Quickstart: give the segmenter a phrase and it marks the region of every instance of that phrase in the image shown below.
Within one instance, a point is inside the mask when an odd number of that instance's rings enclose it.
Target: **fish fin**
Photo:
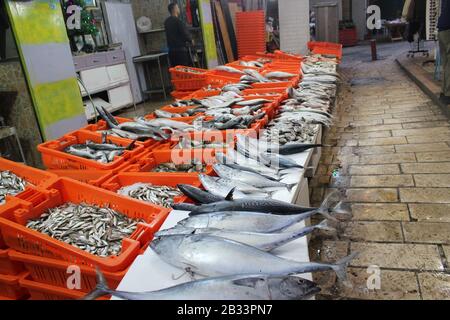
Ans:
[[[325,220],[314,226],[314,228],[321,230],[327,231],[336,232],[336,229],[328,225],[328,221],[326,220]]]
[[[232,201],[233,199],[233,195],[235,191],[236,187],[235,187],[231,189],[225,198],[225,201]]]
[[[232,282],[234,285],[247,287],[251,288],[255,288],[259,281],[264,281],[264,276],[259,277],[245,278],[233,280]]]
[[[343,258],[336,262],[336,264],[332,265],[332,268],[335,272],[339,280],[343,282],[344,284],[348,283],[347,278],[347,270],[348,266],[353,259],[356,258],[359,253],[360,252],[354,252],[348,256]]]
[[[104,276],[98,267],[96,267],[96,274],[97,284],[94,290],[92,291],[82,298],[82,300],[94,300],[101,297],[112,294],[112,290],[107,286],[106,280]]]
[[[132,150],[134,147],[137,141],[136,140],[132,141],[127,147],[126,150]]]

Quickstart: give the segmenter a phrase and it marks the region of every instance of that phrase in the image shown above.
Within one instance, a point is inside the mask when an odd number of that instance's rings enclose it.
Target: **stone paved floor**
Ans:
[[[318,298],[333,299],[450,299],[450,122],[440,111],[400,69],[394,61],[394,55],[388,55],[384,60],[372,63],[361,61],[357,64],[347,61],[341,69],[345,79],[341,87],[335,112],[336,124],[325,133],[325,143],[333,146],[323,148],[323,154],[317,175],[310,183],[312,205],[318,205],[326,193],[338,189],[346,192],[353,211],[353,219],[340,224],[339,236],[320,234],[311,238],[311,260],[334,261],[354,251],[361,252],[349,269],[349,277],[353,283],[353,288],[348,288],[336,282],[335,275],[330,272],[315,275],[316,280],[322,285],[322,295]],[[372,264],[381,268],[381,290],[368,290],[366,283],[369,276],[368,269]]]

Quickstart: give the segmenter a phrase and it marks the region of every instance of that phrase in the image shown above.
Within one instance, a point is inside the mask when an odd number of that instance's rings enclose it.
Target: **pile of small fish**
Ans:
[[[104,163],[104,164],[113,162],[117,156],[121,156],[127,150],[133,149],[135,142],[133,142],[127,147],[120,146],[113,143],[111,141],[107,142],[106,139],[106,135],[104,135],[103,143],[95,143],[91,141],[87,140],[84,144],[75,144],[68,147],[64,150],[66,153],[87,159],[94,160],[100,163]]]
[[[263,139],[270,143],[278,143],[282,145],[289,143],[314,143],[317,134],[319,130],[319,125],[309,123],[305,121],[290,119],[277,118],[268,123],[267,127],[263,130],[261,134]]]
[[[25,190],[27,183],[25,180],[10,171],[0,171],[0,205],[3,205],[6,201],[6,196],[11,195],[13,196],[18,194]]]
[[[117,193],[123,195],[131,197],[140,200],[148,202],[168,208],[170,208],[174,203],[174,198],[183,194],[176,188],[165,186],[159,186],[146,183],[137,183],[122,188],[117,191]]]
[[[100,207],[83,203],[79,204],[68,203],[61,206],[50,209],[41,215],[39,219],[31,220],[25,226],[90,253],[101,257],[105,257],[117,255],[121,252],[122,246],[122,239],[128,237],[135,231],[138,223],[144,221],[132,219],[116,211],[106,207]]]
[[[291,73],[280,71],[275,71],[266,73],[263,75],[254,69],[246,69],[242,70],[229,66],[219,66],[214,69],[216,70],[233,74],[237,74],[242,75],[240,78],[240,82],[244,84],[251,84],[260,82],[264,83],[271,82],[277,82],[292,78],[297,75]]]
[[[206,168],[205,165],[200,162],[196,162],[195,160],[191,162],[193,163],[188,163],[176,164],[171,162],[165,163],[161,163],[154,168],[153,167],[152,172],[185,172],[189,173],[200,172],[205,172]]]
[[[199,70],[191,68],[184,66],[179,66],[175,68],[177,69],[175,70],[188,73],[198,74],[202,74],[206,72],[206,70]]]

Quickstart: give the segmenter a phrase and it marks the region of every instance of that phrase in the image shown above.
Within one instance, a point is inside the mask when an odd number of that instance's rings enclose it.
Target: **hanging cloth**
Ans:
[[[411,21],[414,17],[415,1],[416,0],[406,0],[403,8],[402,17],[403,18],[407,21]]]

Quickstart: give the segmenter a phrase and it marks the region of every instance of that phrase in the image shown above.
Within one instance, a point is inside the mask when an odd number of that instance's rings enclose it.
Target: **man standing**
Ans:
[[[190,56],[187,47],[188,44],[192,44],[192,37],[185,25],[179,18],[180,12],[179,6],[175,3],[171,3],[168,7],[170,15],[166,20],[164,24],[169,52],[169,58],[172,66],[183,65],[187,66],[191,66],[192,64]]]
[[[450,0],[441,0],[442,2],[441,15],[438,22],[439,36],[439,42],[444,76],[443,83],[443,92],[441,95],[440,100],[445,104],[450,105]]]

